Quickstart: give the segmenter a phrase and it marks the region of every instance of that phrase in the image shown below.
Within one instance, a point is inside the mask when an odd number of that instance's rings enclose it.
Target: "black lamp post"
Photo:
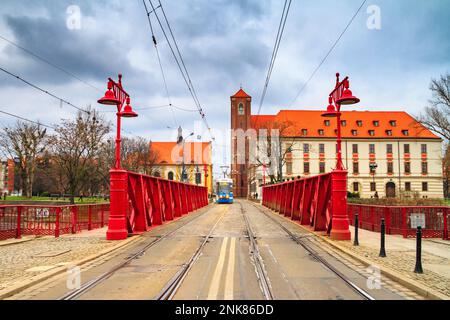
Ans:
[[[375,188],[374,187],[375,191],[374,189],[375,193],[377,190],[376,191],[375,178],[375,170],[377,169],[378,165],[375,163],[370,163],[369,165],[370,169],[373,179],[373,184]]]

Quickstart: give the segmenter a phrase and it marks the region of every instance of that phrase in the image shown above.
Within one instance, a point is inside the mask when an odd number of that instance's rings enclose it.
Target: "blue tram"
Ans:
[[[220,204],[223,203],[233,203],[234,198],[233,195],[232,188],[233,190],[233,180],[228,178],[223,178],[216,181],[216,190],[217,198],[216,202]]]

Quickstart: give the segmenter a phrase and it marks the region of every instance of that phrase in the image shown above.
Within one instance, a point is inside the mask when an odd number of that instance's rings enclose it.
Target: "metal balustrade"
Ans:
[[[333,173],[329,173],[311,177],[287,181],[282,183],[262,186],[262,204],[267,207],[293,220],[297,221],[301,224],[311,226],[313,230],[331,232],[332,224],[332,214],[333,208],[332,201],[332,183]]]
[[[82,205],[0,205],[0,240],[4,240],[10,238],[20,238],[24,235],[35,235],[39,236],[48,235],[54,235],[56,238],[63,234],[77,233],[83,230],[90,230],[103,227],[108,223],[109,213],[109,204],[86,204]]]
[[[355,204],[348,204],[348,215],[350,224],[354,226],[354,215],[358,214],[360,228],[372,231],[379,232],[381,219],[384,218],[386,226],[386,234],[401,235],[405,238],[416,236],[416,229],[411,228],[410,219],[410,215],[414,213],[421,213],[425,214],[425,226],[422,230],[422,236],[425,238],[438,238],[449,239],[449,219],[450,221],[449,207],[443,206],[384,206]]]
[[[159,178],[118,169],[119,170],[111,170],[111,215],[106,239],[115,240],[125,239],[129,234],[144,232],[149,230],[153,227],[182,216],[208,205],[208,192],[207,187],[195,185]]]

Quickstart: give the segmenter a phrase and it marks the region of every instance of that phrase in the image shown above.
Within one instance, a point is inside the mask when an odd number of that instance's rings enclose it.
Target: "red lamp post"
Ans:
[[[122,75],[118,74],[118,84],[110,78],[108,80],[108,89],[105,94],[105,96],[98,100],[99,104],[117,106],[117,130],[116,139],[115,162],[114,168],[110,169],[110,216],[108,224],[107,240],[119,240],[126,239],[128,235],[126,215],[128,203],[127,198],[128,187],[127,180],[127,171],[121,168],[120,154],[121,136],[121,117],[128,118],[139,116],[132,109],[130,102],[130,95],[122,88]]]
[[[347,173],[342,161],[342,154],[341,119],[341,105],[349,105],[358,103],[360,100],[352,94],[349,88],[349,80],[347,76],[343,81],[339,81],[340,73],[336,73],[336,85],[334,89],[329,95],[329,104],[326,112],[321,115],[324,117],[337,117],[337,152],[336,167],[332,172],[332,210],[333,214],[331,223],[332,227],[330,235],[331,238],[337,240],[351,240],[351,235],[349,229],[349,224],[347,210]]]
[[[98,104],[109,105],[117,105],[117,124],[116,147],[116,156],[114,169],[120,169],[121,165],[120,157],[121,131],[121,117],[130,118],[139,116],[132,109],[130,102],[130,97],[128,93],[123,89],[121,80],[123,75],[119,74],[118,77],[119,78],[118,83],[114,82],[110,77],[108,80],[108,89],[104,97],[98,100]],[[123,108],[125,101],[126,103],[125,109]]]

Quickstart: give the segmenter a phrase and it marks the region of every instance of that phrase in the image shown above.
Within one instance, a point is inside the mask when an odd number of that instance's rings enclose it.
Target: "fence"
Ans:
[[[330,231],[331,227],[331,216],[332,207],[331,202],[332,174],[325,174],[316,176],[294,180],[272,185],[267,185],[262,188],[262,204],[267,207],[285,216],[298,221],[303,225],[310,225],[316,231]]]
[[[142,231],[154,225],[159,225],[165,222],[189,213],[208,204],[208,195],[206,187],[193,185],[130,172],[128,172],[128,180],[129,184],[128,191],[128,211],[127,216],[131,226],[135,226],[136,231]],[[145,220],[145,225],[138,222],[139,217],[144,218],[141,222]]]
[[[10,238],[21,238],[22,235],[36,235],[40,236],[47,235],[53,235],[58,238],[61,234],[77,233],[83,230],[90,230],[103,227],[108,223],[109,215],[109,204],[87,204],[85,205],[62,205],[58,206],[34,205],[0,205],[0,240],[4,240]]]
[[[179,182],[121,170],[111,170],[110,174],[111,176],[111,217],[107,234],[107,239],[112,240],[118,240],[126,238],[128,234],[148,231],[152,227],[181,216],[208,205],[208,192],[207,187]]]
[[[450,216],[449,211],[449,207],[441,206],[382,206],[354,204],[347,204],[350,225],[354,225],[354,217],[356,213],[358,214],[359,226],[360,228],[372,231],[379,232],[380,230],[381,219],[385,218],[386,234],[401,235],[405,238],[411,237],[415,237],[416,233],[416,229],[411,228],[411,221],[410,216],[414,213],[421,213],[425,214],[425,226],[422,231],[422,236],[426,238],[438,238],[449,239]]]

